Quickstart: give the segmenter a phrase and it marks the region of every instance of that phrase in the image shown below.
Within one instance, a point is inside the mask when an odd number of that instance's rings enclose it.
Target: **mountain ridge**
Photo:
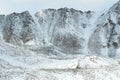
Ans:
[[[34,45],[40,45],[42,46],[52,44],[56,47],[57,47],[65,53],[70,53],[75,54],[73,53],[86,54],[91,54],[104,55],[103,52],[106,51],[105,55],[106,54],[108,55],[112,55],[111,57],[117,56],[116,55],[116,49],[120,48],[119,47],[119,41],[118,37],[116,38],[114,38],[115,32],[116,34],[117,33],[119,37],[119,31],[115,29],[120,29],[114,25],[120,26],[119,25],[119,14],[116,9],[116,7],[119,8],[119,2],[118,2],[114,5],[104,13],[105,12],[102,12],[98,14],[96,12],[92,11],[86,11],[76,10],[72,8],[67,8],[67,7],[56,9],[46,9],[40,12],[36,12],[34,16],[32,15],[27,11],[25,11],[21,13],[15,13],[15,12],[5,16],[1,15],[1,18],[5,17],[4,18],[6,19],[1,20],[1,33],[3,38],[2,40],[7,42],[10,43],[18,45],[26,45],[24,44],[29,43],[32,41]],[[115,51],[111,53],[107,52],[109,51],[109,46],[113,46],[112,51],[114,50]],[[109,28],[109,26],[113,26],[113,29]],[[101,32],[103,35],[104,36],[101,36]],[[104,26],[106,28],[101,28]],[[117,48],[114,47],[118,46],[117,47]],[[114,54],[114,55],[111,54],[115,53]],[[116,41],[117,39],[117,43]]]

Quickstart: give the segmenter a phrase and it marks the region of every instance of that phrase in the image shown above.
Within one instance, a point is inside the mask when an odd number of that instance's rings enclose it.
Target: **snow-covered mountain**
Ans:
[[[32,17],[29,13],[30,12],[24,11],[26,12],[18,13],[13,13],[9,15],[5,16],[2,27],[3,37],[3,39],[7,42],[15,44],[20,44],[25,43],[35,38],[34,37],[33,31],[35,27],[36,26],[34,21]]]
[[[36,13],[35,16],[31,16],[29,12],[27,11],[20,13],[13,13],[5,16],[1,15],[1,26],[2,32],[1,39],[3,38],[4,41],[7,42],[14,44],[21,45],[29,44],[32,43],[32,45],[38,45],[42,46],[47,45],[51,45],[51,44],[55,47],[57,47],[60,51],[65,53],[66,54],[97,54],[106,56],[115,57],[117,53],[116,51],[119,47],[119,9],[116,10],[116,8],[119,8],[119,2],[116,4],[108,10],[104,12],[97,12],[89,11],[83,12],[79,10],[76,10],[72,8],[71,9],[64,7],[66,8],[54,9],[47,9]],[[113,38],[114,36],[114,40]]]
[[[21,13],[12,13],[8,15],[0,15],[0,71],[0,80],[120,80],[120,59],[119,61],[120,55],[120,1],[119,1],[110,8],[110,9],[98,12],[92,11],[86,11],[76,10],[72,8],[49,9],[42,10],[35,13],[35,15],[31,15],[27,10]]]
[[[85,48],[87,44],[86,43],[87,39],[85,37],[86,32],[85,34],[85,32],[91,25],[90,21],[93,16],[94,16],[94,12],[89,11],[85,12],[83,12],[79,10],[65,8],[61,8],[57,10],[55,9],[51,9],[43,10],[42,12],[38,12],[34,15],[37,17],[39,23],[42,30],[43,36],[44,36],[43,39],[47,45],[47,43],[51,43],[55,46],[59,48],[63,51],[65,51],[65,53],[73,53],[71,54],[78,53],[82,53],[82,51],[81,50]]]
[[[100,16],[99,17],[97,21],[96,27],[98,28],[94,31],[94,32],[89,41],[89,47],[91,51],[95,54],[98,53],[98,54],[107,55],[110,57],[119,56],[120,40],[120,1],[114,5],[108,10]]]
[[[29,12],[27,11],[20,13],[14,13],[4,16],[1,15],[2,20],[1,21],[1,28],[2,33],[1,38],[3,41],[17,45],[23,45],[29,43],[30,45],[31,41],[33,45],[42,45],[42,46],[51,44],[56,47],[61,51],[65,53],[72,54],[76,54],[74,53],[81,54],[89,54],[88,51],[89,51],[88,46],[89,37],[90,37],[96,26],[92,24],[94,24],[98,16],[98,14],[92,11],[89,11],[83,12],[79,10],[72,9],[66,8],[62,8],[58,9],[47,9],[36,13],[35,16],[31,16]]]

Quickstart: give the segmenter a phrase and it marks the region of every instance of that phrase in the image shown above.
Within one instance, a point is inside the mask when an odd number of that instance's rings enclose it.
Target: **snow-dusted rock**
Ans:
[[[64,51],[66,52],[64,53],[77,53],[75,52],[80,50],[78,49],[82,49],[85,48],[85,44],[86,44],[84,36],[84,29],[87,27],[89,27],[89,21],[92,16],[93,12],[91,11],[85,12],[79,11],[81,10],[76,10],[72,8],[71,9],[67,8],[61,8],[59,9],[48,9],[44,10],[41,12],[37,12],[35,15],[37,18],[41,28],[43,30],[42,32],[44,37],[43,37],[45,42],[49,42],[58,47]]]
[[[96,56],[86,56],[82,59],[79,59],[78,64],[78,66],[76,67],[83,69],[94,69],[92,68],[97,69],[105,69],[112,68],[118,66],[118,61],[114,60],[115,59],[104,58]]]
[[[104,56],[115,57],[119,55],[118,52],[120,44],[120,12],[119,14],[120,1],[117,2],[117,3],[113,5],[110,9],[107,10],[102,12],[84,11],[76,10],[72,8],[68,8],[52,9],[46,9],[39,12],[38,12],[33,16],[27,11],[20,13],[13,13],[5,16],[3,15],[0,16],[0,24],[1,30],[0,28],[1,36],[1,40],[3,40],[10,43],[30,46],[34,45],[42,47],[45,46],[49,46],[54,48],[51,50],[52,54],[62,52],[60,53],[69,54],[91,54],[100,55]],[[43,50],[43,53],[48,54],[45,50],[49,50],[47,48]],[[56,51],[57,48],[57,52]]]
[[[18,13],[13,13],[6,16],[4,21],[3,30],[3,37],[5,41],[10,43],[17,44],[22,44],[34,39],[35,38],[33,33],[35,32],[33,32],[36,26],[34,21],[32,17],[28,11],[24,11],[26,12]]]
[[[96,54],[97,52],[97,54],[111,57],[115,57],[117,53],[116,54],[116,50],[120,47],[120,23],[119,25],[120,17],[119,9],[120,5],[120,2],[118,2],[114,5],[108,10],[100,16],[96,22],[97,22],[96,25],[97,29],[95,30],[91,36],[90,40],[89,41],[89,48],[91,51],[91,53]]]

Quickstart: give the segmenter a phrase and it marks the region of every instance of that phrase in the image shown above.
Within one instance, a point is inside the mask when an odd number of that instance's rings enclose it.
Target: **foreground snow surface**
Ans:
[[[0,48],[0,80],[120,80],[120,61],[119,59],[115,59],[102,57],[94,56],[76,55],[65,55],[60,54],[59,56],[54,54],[51,55],[50,53],[45,55],[39,52],[39,53],[34,51],[32,47],[27,48],[29,47],[21,46],[22,47],[14,46],[6,43],[2,43],[1,41]]]

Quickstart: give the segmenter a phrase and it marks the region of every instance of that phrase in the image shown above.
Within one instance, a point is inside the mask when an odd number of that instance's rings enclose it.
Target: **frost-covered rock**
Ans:
[[[93,36],[92,34],[91,37],[89,41],[89,48],[93,54],[97,54],[96,53],[100,55],[105,55],[111,57],[115,57],[117,53],[116,54],[116,50],[120,47],[120,23],[119,25],[120,17],[119,9],[120,5],[120,2],[117,2],[116,4],[112,6],[109,10],[104,13],[98,18],[96,26],[98,28],[93,32]]]
[[[5,41],[10,43],[17,44],[22,44],[34,39],[33,29],[36,27],[35,23],[32,17],[28,11],[24,11],[26,12],[18,13],[13,13],[9,15],[7,15],[4,21],[3,30],[3,37]]]
[[[90,23],[89,23],[93,13],[95,13],[91,11],[83,12],[79,10],[76,10],[72,8],[71,9],[67,8],[61,8],[59,9],[48,9],[44,10],[41,12],[37,12],[35,16],[37,17],[39,23],[41,28],[43,31],[42,30],[43,36],[43,40],[46,42],[51,43],[56,46],[63,50],[64,51],[66,52],[64,53],[77,53],[75,52],[81,50],[79,49],[84,49],[85,47],[86,42],[85,39],[84,35],[85,31],[84,29],[88,27]]]
[[[0,16],[0,23],[1,41],[2,39],[6,42],[8,42],[14,44],[18,44],[27,45],[31,46],[34,45],[42,47],[47,46],[53,47],[54,48],[50,51],[47,48],[43,50],[43,54],[44,53],[50,54],[48,52],[52,52],[52,54],[57,53],[59,54],[56,50],[62,53],[66,54],[92,54],[105,56],[114,57],[118,56],[120,51],[119,52],[120,40],[120,15],[119,11],[120,7],[120,1],[119,1],[115,4],[109,9],[105,11],[101,12],[88,11],[84,11],[76,10],[72,8],[68,8],[50,9],[46,9],[39,12],[38,12],[33,16],[27,11],[20,13],[13,13],[5,16],[3,15]]]

